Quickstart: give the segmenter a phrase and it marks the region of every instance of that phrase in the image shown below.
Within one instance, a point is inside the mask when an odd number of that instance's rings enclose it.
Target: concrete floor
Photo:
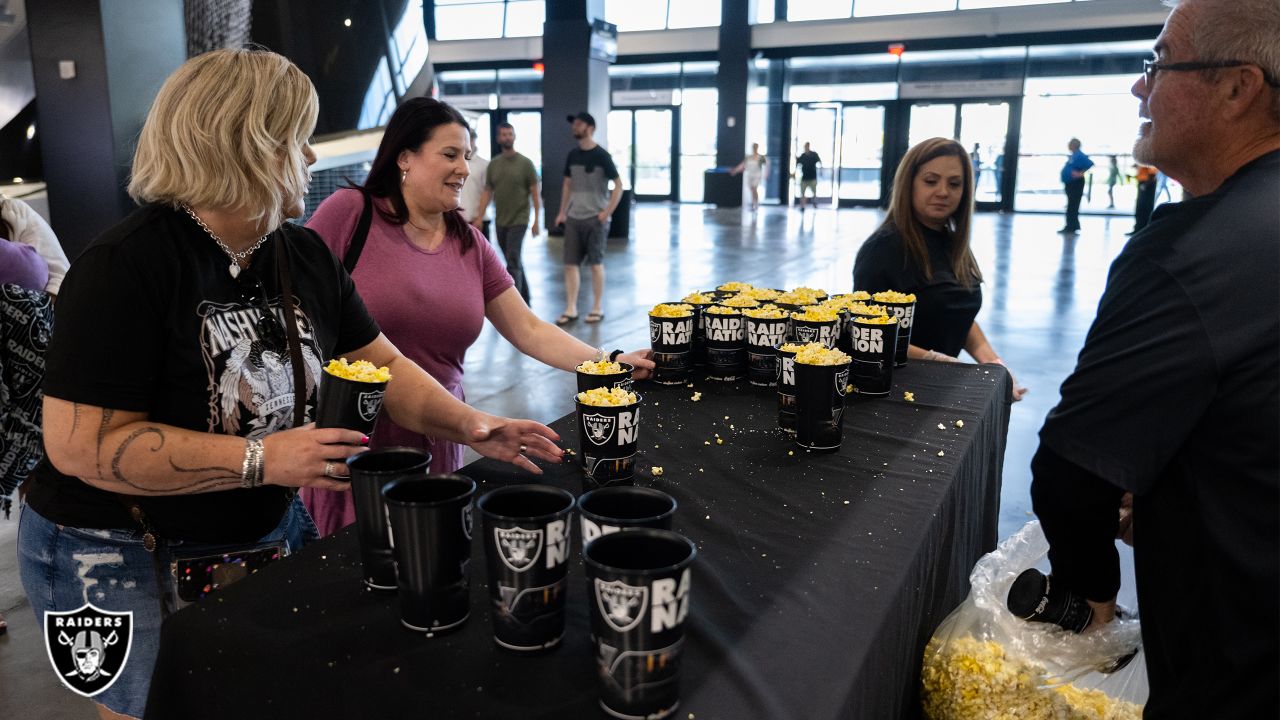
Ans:
[[[577,321],[566,329],[592,345],[633,349],[647,346],[646,308],[730,279],[772,287],[814,286],[833,292],[849,291],[855,251],[880,222],[881,213],[867,209],[801,211],[768,206],[757,213],[692,205],[640,205],[635,214],[630,240],[611,240],[607,259],[606,321],[591,326]],[[1030,518],[1029,463],[1037,445],[1036,434],[1047,412],[1057,403],[1059,386],[1074,364],[1104,286],[1109,264],[1124,245],[1131,218],[1083,217],[1081,235],[1066,239],[1056,233],[1063,218],[1044,214],[1007,215],[979,214],[973,226],[973,249],[986,277],[984,305],[978,319],[992,343],[1031,394],[1013,408],[1005,466],[1000,523],[1002,538],[1019,528]],[[17,514],[11,522],[0,521],[0,607],[11,628],[0,640],[0,717],[34,720],[95,717],[89,703],[63,689],[53,675],[33,615],[25,601],[17,575],[14,549]],[[571,411],[572,376],[524,357],[487,326],[467,357],[468,402],[489,412],[548,421]],[[560,238],[527,241],[524,256],[536,312],[544,318],[556,318],[564,304],[560,259]],[[590,287],[585,276],[579,315],[590,309]]]

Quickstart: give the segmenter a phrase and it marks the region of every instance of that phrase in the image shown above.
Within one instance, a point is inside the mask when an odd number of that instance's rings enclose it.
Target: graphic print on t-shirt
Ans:
[[[272,347],[263,343],[256,330],[262,313],[257,307],[244,303],[216,303],[205,301],[196,308],[201,320],[200,340],[209,382],[209,432],[243,436],[249,439],[260,439],[271,433],[292,427],[294,401],[292,365],[287,347]],[[320,368],[311,322],[303,310],[294,303],[304,365],[305,391],[309,419],[312,414]],[[270,310],[279,320],[284,316],[279,301],[273,299]]]

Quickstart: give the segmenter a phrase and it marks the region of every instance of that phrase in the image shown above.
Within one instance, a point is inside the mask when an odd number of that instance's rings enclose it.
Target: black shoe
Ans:
[[[1076,234],[1079,232],[1079,228],[1074,228],[1076,229],[1070,228],[1065,227],[1056,232],[1060,234]]]

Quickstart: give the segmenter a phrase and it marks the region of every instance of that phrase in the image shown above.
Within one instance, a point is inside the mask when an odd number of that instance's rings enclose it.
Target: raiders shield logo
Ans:
[[[494,542],[503,563],[514,572],[521,573],[534,566],[541,554],[543,543],[543,529],[529,530],[519,528],[494,528]]]
[[[660,331],[659,324],[651,320],[649,324],[651,344],[657,344],[660,338]]]
[[[835,378],[835,389],[840,396],[845,396],[847,392],[849,376],[849,371],[847,368],[836,373]]]
[[[375,391],[371,392],[360,392],[357,399],[359,415],[366,421],[370,422],[374,420],[382,404],[384,395],[384,391]]]
[[[648,606],[649,587],[645,586],[638,587],[628,585],[620,581],[606,582],[597,578],[594,582],[597,603],[602,616],[610,627],[617,632],[624,633],[630,630],[640,623]]]
[[[627,377],[614,383],[613,387],[619,388],[629,392],[633,390],[633,381],[631,377]]]
[[[115,681],[128,660],[131,647],[133,613],[103,611],[89,603],[76,610],[64,612],[48,611],[44,612],[44,630],[46,649],[51,662],[62,683],[74,692],[89,698],[108,689]]]
[[[468,540],[472,540],[473,520],[473,506],[469,503],[462,508],[461,514],[462,528],[465,535]]]
[[[616,417],[599,414],[587,414],[582,417],[588,439],[595,445],[604,445],[613,437],[616,425]]]
[[[816,342],[818,334],[818,329],[814,327],[803,326],[799,326],[795,329],[798,342],[807,343]]]

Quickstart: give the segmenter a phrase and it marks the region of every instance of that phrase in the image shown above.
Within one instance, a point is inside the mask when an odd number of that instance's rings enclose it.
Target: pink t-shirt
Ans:
[[[364,248],[352,276],[363,302],[389,340],[409,359],[423,368],[456,397],[463,400],[462,380],[465,352],[482,331],[486,305],[514,284],[502,261],[479,231],[468,226],[475,242],[470,250],[463,254],[460,239],[450,235],[436,251],[426,252],[411,243],[402,226],[387,222],[375,210]],[[321,203],[306,225],[317,232],[340,261],[344,257],[363,208],[361,192],[342,188]],[[371,436],[371,447],[406,446],[427,449],[432,453],[432,472],[453,472],[463,465],[463,445],[428,438],[395,425],[383,412]],[[390,210],[390,202],[375,198],[375,205]],[[324,532],[321,513],[314,513]]]

